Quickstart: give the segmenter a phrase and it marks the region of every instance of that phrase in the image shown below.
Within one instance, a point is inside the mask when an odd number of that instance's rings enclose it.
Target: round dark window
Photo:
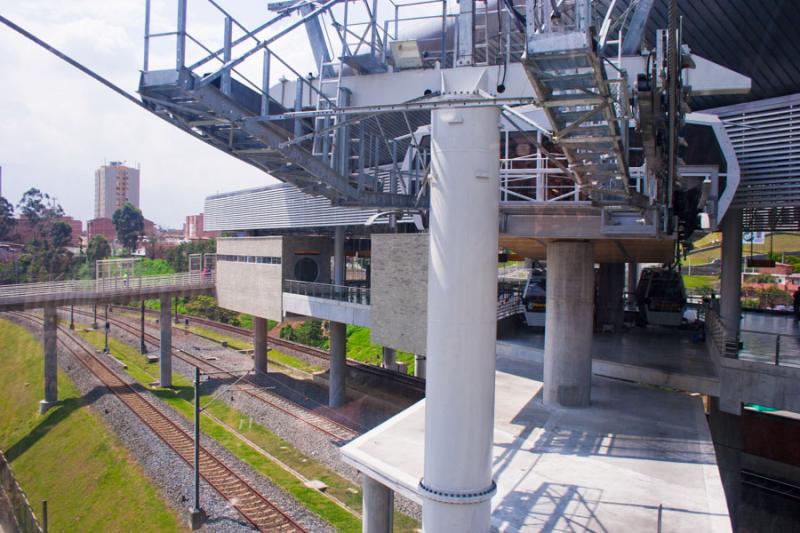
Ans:
[[[300,281],[311,282],[317,281],[319,273],[319,269],[315,260],[309,257],[305,257],[297,261],[294,271],[295,279]]]

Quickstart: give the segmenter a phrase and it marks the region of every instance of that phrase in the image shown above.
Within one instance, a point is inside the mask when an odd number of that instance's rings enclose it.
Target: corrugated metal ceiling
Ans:
[[[800,25],[800,2],[796,0],[678,0],[679,13],[683,16],[684,41],[690,46],[693,52],[719,64],[752,78],[752,91],[749,95],[693,98],[690,104],[696,110],[785,95],[800,92],[800,40],[797,36]],[[657,28],[666,28],[669,0],[656,0],[644,39],[651,47]],[[628,4],[628,0],[617,3],[620,11]],[[610,0],[600,0],[599,4],[607,6]]]

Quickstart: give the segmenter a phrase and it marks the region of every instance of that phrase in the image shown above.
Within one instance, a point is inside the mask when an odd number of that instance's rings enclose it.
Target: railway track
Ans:
[[[79,338],[66,328],[58,326],[63,335],[59,339],[60,345],[69,352],[80,362],[118,398],[152,431],[190,466],[194,465],[194,439],[189,433],[175,423],[141,394],[118,376],[111,368],[95,356],[93,352],[85,347]],[[260,531],[287,533],[304,532],[305,529],[251,486],[245,479],[234,472],[223,462],[201,445],[199,455],[200,475],[249,522]],[[41,326],[44,321],[37,316],[25,313],[9,313]],[[71,343],[64,342],[64,338],[70,339]]]
[[[327,417],[312,411],[275,393],[261,389],[246,388],[240,391],[247,395],[271,406],[287,415],[308,425],[325,434],[337,443],[341,443],[352,440],[358,436],[359,432]],[[171,352],[174,356],[191,365],[200,368],[201,372],[212,374],[216,377],[223,376],[233,379],[240,378],[236,374],[224,368],[185,350],[176,348]],[[135,336],[139,336],[140,332],[138,328],[116,318],[109,317],[109,322]],[[160,345],[160,339],[145,331],[145,340],[151,344],[156,346]],[[247,379],[241,379],[240,383],[248,384],[254,387],[259,385]],[[85,316],[91,316],[91,314],[76,309],[74,313]],[[328,408],[322,407],[323,411]],[[266,378],[271,379],[267,374]]]
[[[425,380],[422,378],[351,360],[347,360],[348,366],[355,368],[362,372],[376,376],[382,379],[388,379],[402,384],[424,394],[425,390]],[[290,351],[298,352],[313,358],[329,361],[329,356],[328,352],[299,343],[272,336],[268,336],[269,343],[273,346]],[[192,322],[248,338],[252,337],[252,331],[247,329],[199,317],[190,316]],[[139,308],[125,307],[119,307],[126,310],[139,312]],[[146,310],[150,314],[157,314],[151,310]]]

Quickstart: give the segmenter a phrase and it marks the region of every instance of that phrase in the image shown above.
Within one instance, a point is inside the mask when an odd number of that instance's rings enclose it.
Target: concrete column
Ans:
[[[362,491],[363,509],[362,530],[363,533],[391,533],[393,526],[393,504],[394,496],[393,491],[384,485],[362,473]]]
[[[43,338],[44,360],[44,399],[40,401],[40,413],[44,413],[58,401],[57,376],[57,333],[58,323],[57,308],[52,303],[44,306]]]
[[[457,531],[488,532],[490,522],[490,500],[495,491],[492,475],[492,454],[494,410],[499,184],[499,110],[495,108],[436,109],[432,113],[432,164],[427,313],[427,371],[424,476],[421,482],[423,530],[431,532]]]
[[[631,293],[635,293],[638,284],[639,272],[638,263],[626,263],[626,292]]]
[[[262,373],[267,373],[268,369],[268,342],[267,319],[253,316],[253,323],[254,347],[254,371]]]
[[[341,407],[346,401],[346,324],[332,321],[329,326],[330,340],[329,398],[329,407]],[[345,229],[342,225],[335,228],[334,241],[334,277],[333,281],[335,285],[344,285],[345,279],[345,258],[344,253]]]
[[[382,364],[384,368],[394,368],[394,365],[396,365],[396,350],[385,346],[382,349]]]
[[[738,209],[729,209],[722,220],[721,228],[723,235],[721,255],[722,269],[720,303],[720,316],[727,332],[727,340],[738,342],[740,325],[741,309],[741,270],[742,248],[742,211]]]
[[[159,322],[160,328],[160,353],[159,357],[160,365],[160,387],[172,387],[172,381],[171,349],[172,343],[171,305],[171,297],[163,294],[160,298],[160,318]]]
[[[415,354],[415,359],[414,376],[422,378],[426,378],[426,356],[423,354]]]
[[[589,406],[591,387],[591,347],[593,331],[594,276],[592,243],[585,241],[555,241],[547,244],[547,300],[545,330],[544,373],[544,402],[548,405],[571,407]]]
[[[602,263],[599,270],[598,283],[598,300],[597,305],[598,327],[609,325],[613,326],[614,331],[620,331],[623,325],[624,313],[624,306],[623,297],[625,281],[625,265],[621,263]]]

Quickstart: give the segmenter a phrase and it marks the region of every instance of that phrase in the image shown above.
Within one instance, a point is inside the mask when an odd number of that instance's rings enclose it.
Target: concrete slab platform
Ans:
[[[496,397],[494,444],[494,475],[499,489],[492,501],[492,526],[502,531],[730,531],[730,521],[710,435],[700,397],[597,377],[593,379],[592,406],[585,409],[552,409],[541,404],[542,381],[499,371],[496,378]],[[423,473],[425,404],[423,400],[342,448],[345,461],[399,493],[419,502],[417,486]],[[532,375],[541,371],[535,364],[504,360],[502,366]]]
[[[595,333],[592,344],[593,374],[718,396],[719,392],[718,370],[704,343],[692,341],[692,331],[655,327],[636,328],[624,333]],[[525,327],[497,341],[497,353],[501,356],[518,358],[542,364],[544,351],[544,331]]]

